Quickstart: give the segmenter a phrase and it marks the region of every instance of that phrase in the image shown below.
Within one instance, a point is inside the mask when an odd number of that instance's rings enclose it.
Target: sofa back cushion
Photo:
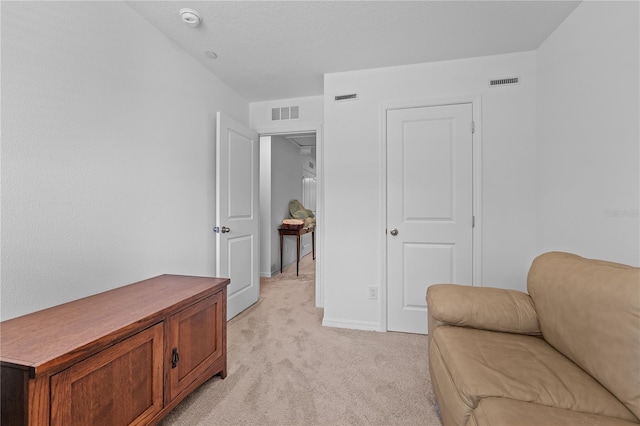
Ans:
[[[544,339],[596,379],[620,400],[636,417],[640,418],[640,268],[610,262],[587,259],[567,253],[553,252],[541,255],[534,260],[528,275],[528,290],[533,300]]]

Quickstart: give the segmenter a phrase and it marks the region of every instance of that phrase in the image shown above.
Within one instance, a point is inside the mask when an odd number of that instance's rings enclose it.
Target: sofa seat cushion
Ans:
[[[447,326],[435,329],[429,350],[432,378],[441,394],[439,401],[445,401],[448,406],[442,409],[454,418],[444,420],[461,426],[466,424],[468,417],[482,399],[489,397],[503,397],[548,406],[613,417],[636,422],[635,416],[619,401],[594,379],[540,338],[532,336]]]
[[[603,426],[637,426],[637,423],[610,417],[552,407],[504,398],[483,398],[468,419],[467,426],[511,426],[515,425],[524,426],[557,425],[580,425]]]

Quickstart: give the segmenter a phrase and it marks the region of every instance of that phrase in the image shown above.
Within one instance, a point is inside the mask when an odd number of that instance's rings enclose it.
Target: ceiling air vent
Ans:
[[[489,85],[490,87],[497,86],[512,85],[519,84],[519,77],[509,77],[511,78],[494,79],[490,80]]]
[[[299,119],[299,106],[289,106],[291,107],[286,107],[272,108],[272,115],[271,117],[272,121],[286,120],[295,119]]]

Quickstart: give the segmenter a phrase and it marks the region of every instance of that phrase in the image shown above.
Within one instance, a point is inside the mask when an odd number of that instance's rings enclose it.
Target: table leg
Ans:
[[[281,272],[282,274],[283,264],[283,235],[281,232],[279,236],[280,240],[280,260]]]
[[[299,269],[300,251],[300,235],[298,232],[297,237],[297,251],[296,270],[296,274],[298,277],[299,273]]]

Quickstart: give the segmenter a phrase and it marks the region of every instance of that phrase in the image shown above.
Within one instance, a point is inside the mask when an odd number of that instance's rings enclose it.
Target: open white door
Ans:
[[[229,277],[231,282],[228,288],[227,311],[227,320],[232,318],[256,302],[259,297],[259,139],[257,133],[219,112],[217,112],[216,154],[216,276],[221,277]]]

